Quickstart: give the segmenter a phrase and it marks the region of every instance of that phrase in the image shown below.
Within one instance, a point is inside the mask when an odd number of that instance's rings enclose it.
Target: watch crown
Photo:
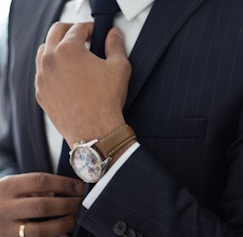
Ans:
[[[79,145],[81,145],[79,143],[75,143],[74,145],[73,143],[73,150]],[[69,155],[73,154],[72,153],[72,149],[70,152],[69,150]]]

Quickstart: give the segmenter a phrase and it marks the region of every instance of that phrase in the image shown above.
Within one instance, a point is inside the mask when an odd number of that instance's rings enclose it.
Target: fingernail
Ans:
[[[83,194],[83,190],[84,186],[83,182],[77,181],[76,180],[74,187],[75,191],[79,194],[82,195]]]

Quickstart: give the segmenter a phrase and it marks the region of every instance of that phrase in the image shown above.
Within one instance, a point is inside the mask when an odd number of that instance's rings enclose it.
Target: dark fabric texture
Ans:
[[[78,178],[74,171],[73,170],[69,162],[69,153],[70,149],[66,141],[67,140],[63,140],[62,149],[59,162],[58,164],[57,173],[59,175],[61,175],[76,178]]]
[[[93,53],[102,58],[105,58],[104,46],[106,35],[113,25],[113,19],[116,13],[117,13],[121,10],[115,0],[90,0],[91,5],[92,15],[94,18],[94,29],[92,37],[91,45],[90,49]]]
[[[242,29],[243,15],[243,0],[156,0],[129,58],[133,68],[124,114],[126,121],[135,130],[141,146],[117,173],[88,211],[81,207],[76,230],[84,228],[97,237],[115,237],[113,230],[116,220],[122,220],[137,233],[141,233],[144,237],[238,237],[243,236],[243,117],[242,109],[243,95],[243,33]],[[36,103],[34,90],[35,56],[38,46],[42,43],[51,24],[58,19],[62,8],[62,0],[14,0],[10,17],[10,36],[9,41],[10,51],[7,72],[3,82],[5,89],[4,98],[6,105],[3,112],[8,125],[1,133],[0,146],[0,159],[8,159],[16,162],[21,172],[39,171],[52,173],[43,121],[43,113]],[[74,236],[85,236],[75,231]]]

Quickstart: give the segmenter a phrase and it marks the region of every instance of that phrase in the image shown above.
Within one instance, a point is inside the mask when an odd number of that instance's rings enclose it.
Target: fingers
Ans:
[[[109,63],[111,63],[113,68],[116,68],[116,72],[118,72],[121,77],[122,81],[122,85],[124,85],[124,78],[126,78],[128,83],[128,80],[132,69],[129,61],[127,57],[125,48],[124,43],[124,37],[122,32],[117,28],[112,28],[109,32],[106,39],[105,45],[106,61]],[[129,75],[126,77],[124,77],[124,75]],[[123,107],[123,102],[122,105]]]
[[[62,42],[66,42],[66,41],[70,42],[77,43],[84,45],[86,43],[84,42],[90,41],[93,30],[93,23],[77,23],[72,26],[65,35],[62,40]]]
[[[36,60],[36,64],[37,70],[41,69],[41,60],[43,53],[45,49],[45,44],[43,44],[39,46],[37,53]]]
[[[70,233],[74,226],[75,218],[80,208],[81,199],[80,196],[82,195],[84,186],[82,182],[71,178],[54,175],[43,173],[28,173],[30,174],[25,174],[6,177],[0,180],[0,236],[19,236],[18,232],[21,224],[30,220],[25,227],[25,237],[32,236],[40,236],[51,237],[63,235]],[[34,219],[59,217],[61,216],[65,216],[65,218],[61,218],[50,221],[32,222]],[[67,197],[57,197],[53,196],[53,193],[59,193],[69,196]]]
[[[19,236],[19,229],[21,224],[25,224],[24,231],[24,236],[27,237],[48,237],[65,236],[69,233],[71,233],[74,227],[75,223],[75,218],[72,216],[66,216],[68,217],[59,218],[54,220],[41,222],[30,222],[22,223],[17,222],[11,225],[6,225],[0,226],[1,227],[0,232],[0,236],[11,237]]]
[[[106,39],[105,46],[105,51],[107,59],[110,59],[116,57],[122,57],[127,58],[127,57],[124,44],[124,36],[122,32],[117,28],[112,28],[109,32]]]
[[[36,59],[36,63],[37,69],[41,69],[41,65],[43,53],[47,50],[51,50],[55,49],[69,29],[71,28],[73,24],[64,23],[58,22],[57,22],[53,24],[49,30],[47,35],[45,44],[40,45],[40,46],[37,53]]]
[[[90,41],[93,30],[93,23],[83,23],[71,24],[57,22],[57,23],[53,24],[48,32],[45,44],[42,44],[39,48],[37,54],[36,61],[36,65],[39,70],[41,67],[42,58],[43,54],[56,49],[58,45],[61,45],[65,43],[75,43],[79,45],[84,47],[86,42]]]
[[[58,197],[32,197],[34,198],[29,198],[17,199],[6,204],[12,208],[8,208],[8,213],[6,213],[6,219],[12,220],[15,219],[19,220],[28,219],[42,218],[47,217],[52,217],[72,215],[76,215],[78,212],[80,206],[81,200],[80,198],[72,198],[62,197],[64,198]]]
[[[70,24],[58,22],[56,23],[54,23],[49,30],[46,39],[46,44],[50,45],[55,46],[62,40],[64,36],[67,32],[73,25],[74,24]]]
[[[40,78],[40,73],[43,69],[51,72],[55,66],[55,60],[61,59],[63,54],[65,54],[65,60],[71,56],[78,51],[81,52],[82,50],[87,51],[86,46],[86,42],[90,41],[91,36],[93,31],[93,23],[79,23],[75,24],[55,23],[50,29],[46,38],[46,42],[39,47],[36,58],[36,73]],[[36,80],[35,85],[38,92],[38,85]],[[37,101],[38,99],[38,94],[37,92]],[[72,50],[75,49],[75,52]]]
[[[60,236],[66,234],[71,233],[74,227],[75,223],[75,219],[73,216],[70,216],[62,218],[55,220],[37,223],[27,223],[26,227],[25,228],[25,237],[30,237],[34,236],[41,237],[49,237]]]
[[[58,22],[58,23],[53,24],[48,33],[46,38],[45,47],[45,51],[47,50],[54,49],[61,45],[65,43],[68,43],[77,44],[84,47],[85,46],[85,42],[90,41],[93,30],[93,23],[85,23],[67,24]]]
[[[0,193],[9,196],[21,197],[22,196],[28,196],[32,194],[37,194],[48,193],[52,192],[66,195],[71,196],[80,196],[83,194],[84,186],[83,182],[71,178],[60,176],[44,173],[28,173],[30,174],[25,174],[13,176],[7,178],[0,181]]]

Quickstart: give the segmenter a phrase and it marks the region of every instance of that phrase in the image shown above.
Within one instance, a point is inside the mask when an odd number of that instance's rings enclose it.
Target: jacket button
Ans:
[[[133,229],[129,227],[128,229],[127,227],[127,231],[121,236],[124,237],[136,237],[137,236],[134,230],[135,229]]]
[[[126,231],[127,230],[127,226],[125,222],[121,220],[118,220],[113,226],[113,230],[114,234],[119,235],[117,236],[122,236]]]

